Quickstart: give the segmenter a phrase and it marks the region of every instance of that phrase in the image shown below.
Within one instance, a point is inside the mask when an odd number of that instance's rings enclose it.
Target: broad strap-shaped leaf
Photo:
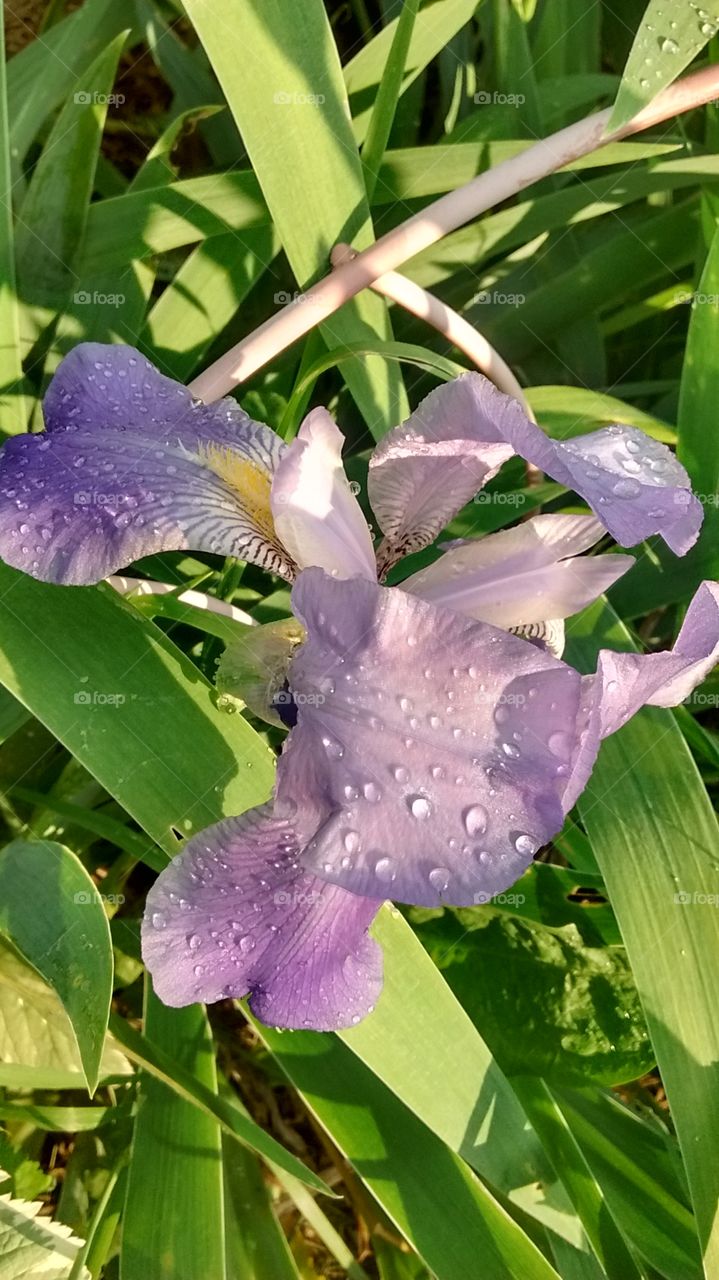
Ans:
[[[15,236],[11,203],[9,197],[0,210],[0,310],[3,316],[3,337],[0,346],[0,410],[2,414],[2,430],[10,434],[26,429],[27,412],[22,393],[22,380],[23,376],[20,346],[20,324],[16,288],[15,255]],[[12,172],[9,130],[10,124],[8,110],[3,21],[0,21],[0,142],[0,184],[4,192],[11,192]]]
[[[713,906],[719,887],[716,859],[719,831],[711,805],[689,752],[669,711],[646,709],[604,744],[579,807],[615,911],[640,995],[684,1159],[708,1276],[719,1266],[719,1224],[715,1215],[719,1184],[719,1042],[712,958],[719,953],[719,914]],[[598,645],[630,649],[630,638],[612,612],[597,604],[580,616],[572,630],[572,650],[584,668],[593,666]]]
[[[51,308],[64,307],[76,279],[75,269],[80,255],[88,209],[93,190],[95,171],[108,100],[125,36],[120,34],[100,55],[76,85],[52,128],[34,171],[20,211],[21,215],[16,231],[16,245],[18,284],[21,296],[26,303]]]
[[[352,133],[340,64],[328,16],[321,0],[305,0],[301,12],[279,0],[265,0],[260,8],[251,0],[226,0],[219,11],[201,0],[187,0],[186,8],[221,83],[273,217],[274,222],[300,288],[327,273],[332,246],[339,241],[350,241],[358,250],[366,247],[373,238],[360,161]],[[377,361],[347,366],[346,379],[372,433],[378,438],[401,416],[406,402],[398,370]],[[328,346],[369,337],[392,337],[385,302],[367,291],[334,314],[321,329]],[[268,145],[268,121],[272,130],[272,146]]]
[[[677,78],[699,52],[719,31],[719,12],[715,0],[706,0],[704,5],[687,0],[649,0],[631,49],[607,130],[617,129],[627,122]]]
[[[223,1184],[221,1132],[217,1121],[168,1089],[148,1072],[141,1075],[141,1102],[135,1122],[122,1236],[122,1280],[147,1280],[150,1275],[169,1280],[182,1276],[206,1275],[214,1280],[225,1280],[223,1229]],[[144,1021],[147,1035],[214,1093],[218,1089],[212,1037],[205,1012],[200,1004],[181,1011],[166,1009],[152,993],[148,979],[145,990]]]

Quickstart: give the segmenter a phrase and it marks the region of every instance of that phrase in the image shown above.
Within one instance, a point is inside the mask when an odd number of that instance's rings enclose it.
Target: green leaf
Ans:
[[[330,250],[339,241],[348,241],[360,250],[372,242],[373,234],[360,161],[352,134],[339,58],[322,0],[304,0],[301,16],[278,0],[265,0],[260,9],[252,0],[225,0],[221,16],[201,0],[186,0],[185,6],[220,81],[254,167],[291,266],[300,287],[304,288],[328,270]],[[366,366],[349,364],[344,375],[373,435],[378,438],[404,416],[407,405],[398,369],[373,360]],[[321,328],[330,346],[375,338],[392,338],[385,301],[368,291],[348,303]],[[272,146],[267,145],[268,119],[273,122]]]
[[[560,386],[531,386],[524,391],[539,421],[549,435],[562,440],[615,423],[637,427],[653,438],[668,444],[676,443],[676,431],[670,424],[615,397],[582,387]]]
[[[16,840],[0,852],[0,930],[57,993],[73,1026],[89,1091],[93,1093],[99,1077],[112,991],[113,963],[108,917],[92,881],[77,857],[61,845],[50,841]]]
[[[150,1041],[113,1012],[111,1019],[113,1034],[131,1059],[165,1087],[209,1118],[218,1123],[226,1133],[260,1155],[272,1166],[289,1173],[314,1190],[332,1196],[332,1192],[321,1179],[281,1146],[277,1141],[250,1118],[242,1107],[224,1097],[219,1097],[205,1081],[182,1064],[164,1047]]]
[[[440,52],[452,37],[470,21],[477,7],[477,0],[435,0],[434,3],[422,5],[416,20],[406,59],[406,70],[402,86],[402,93],[410,86]],[[350,60],[343,70],[347,91],[351,98],[353,125],[356,140],[361,143],[366,134],[378,86],[382,81],[399,19],[393,19]]]
[[[678,417],[678,455],[688,471],[694,487],[704,501],[712,500],[719,491],[719,441],[715,427],[715,408],[719,391],[719,372],[716,359],[717,344],[719,340],[719,228],[715,232],[694,296],[681,378]]]
[[[225,1203],[225,1244],[227,1272],[231,1279],[248,1276],[252,1280],[302,1280],[281,1226],[273,1210],[270,1189],[264,1181],[259,1161],[249,1150],[223,1135],[223,1160]],[[286,1187],[291,1175],[283,1174],[283,1182]],[[312,1204],[318,1206],[309,1192],[305,1192]]]
[[[43,34],[42,38],[30,41],[8,64],[8,102],[14,158],[20,166],[28,149],[45,120],[66,97],[78,77],[84,77],[93,62],[107,46],[128,24],[128,9],[117,5],[114,0],[86,0],[80,7]],[[42,93],[36,90],[42,84]]]
[[[632,1245],[661,1275],[689,1280],[698,1280],[702,1274],[701,1259],[695,1223],[686,1201],[686,1193],[681,1181],[683,1173],[676,1141],[653,1116],[647,1120],[621,1103],[615,1095],[606,1095],[596,1090],[572,1090],[552,1086],[550,1091],[601,1189],[613,1218]]]
[[[371,202],[377,180],[382,159],[386,150],[405,71],[420,0],[405,0],[400,13],[372,111],[362,152],[362,163],[368,200]]]
[[[78,81],[54,124],[34,171],[22,207],[16,233],[16,248],[18,285],[23,301],[45,307],[63,307],[74,284],[94,178],[96,164],[109,95],[125,38],[125,33],[115,39]]]
[[[204,1275],[216,1280],[225,1280],[222,1149],[219,1124],[214,1118],[171,1091],[151,1074],[140,1074],[140,1104],[135,1123],[123,1226],[121,1263],[123,1280],[175,1280]],[[213,1042],[204,1008],[200,1004],[177,1010],[164,1007],[151,992],[148,980],[145,990],[145,1030],[150,1039],[210,1092],[216,1095],[217,1083]]]
[[[719,29],[719,11],[715,0],[705,0],[705,7],[683,0],[649,0],[631,49],[607,131],[617,129],[630,120],[662,91],[675,80]]]
[[[471,908],[446,911],[422,922],[423,912],[413,912],[418,935],[505,1071],[562,1080],[591,1080],[611,1084],[638,1078],[653,1065],[653,1053],[644,1023],[636,989],[623,948],[587,946],[574,923],[552,928],[496,910]]]
[[[160,631],[109,588],[61,588],[39,583],[0,564],[0,593],[3,597],[2,650],[0,657],[0,681],[28,706],[90,771],[169,855],[178,851],[173,826],[186,836],[221,817],[223,804],[228,813],[237,813],[266,799],[273,780],[273,758],[267,746],[240,716],[227,716],[215,708],[210,688],[193,665]],[[53,637],[52,647],[26,619],[43,618],[43,633]],[[91,646],[86,642],[89,635],[103,638]]]
[[[210,345],[237,313],[250,291],[266,270],[278,251],[277,237],[270,226],[248,229],[241,238],[233,232],[218,236],[198,246],[182,265],[171,282],[154,304],[141,335],[141,344],[161,365],[166,375],[186,382],[197,369]]]
[[[298,380],[284,412],[279,433],[288,438],[294,434],[303,415],[309,394],[320,375],[331,368],[338,367],[363,356],[380,355],[388,362],[405,362],[432,373],[446,381],[466,372],[462,366],[423,347],[407,343],[366,341],[348,344],[333,349],[312,363]]]
[[[0,1086],[25,1090],[29,1087],[41,1089],[82,1089],[84,1083],[76,1036],[58,996],[20,956],[0,939]],[[101,1064],[101,1078],[133,1074],[129,1063],[110,1038],[106,1041]]]
[[[556,1279],[556,1274],[529,1238],[504,1211],[467,1167],[399,1101],[377,1078],[334,1037],[297,1032],[289,1036],[255,1025],[304,1100],[393,1222],[439,1280],[465,1280],[476,1273],[477,1258],[482,1258],[482,1280]],[[502,1128],[492,1120],[491,1129],[499,1135]],[[414,1063],[419,1062],[415,1042]]]
[[[542,1079],[520,1075],[514,1078],[514,1086],[555,1167],[562,1169],[563,1181],[581,1220],[595,1255],[609,1278],[614,1276],[618,1280],[639,1280],[640,1274],[624,1239],[609,1210],[602,1188],[594,1177],[559,1107]]]
[[[642,1003],[684,1159],[708,1276],[719,1266],[719,1220],[715,1217],[719,1185],[719,1030],[716,1019],[714,982],[706,957],[719,954],[719,913],[709,904],[718,890],[716,852],[719,840],[717,820],[689,752],[669,711],[647,708],[604,743],[579,808],[623,935]],[[598,646],[630,650],[630,638],[613,613],[599,603],[573,621],[569,660],[579,661],[583,670],[593,667]]]
[[[26,430],[27,410],[22,393],[23,372],[20,345],[20,325],[16,285],[15,258],[15,241],[11,198],[6,198],[0,211],[0,312],[3,316],[3,333],[0,342],[0,409],[2,413],[3,430],[9,435]],[[3,21],[0,21],[0,186],[8,194],[12,188],[12,177]]]

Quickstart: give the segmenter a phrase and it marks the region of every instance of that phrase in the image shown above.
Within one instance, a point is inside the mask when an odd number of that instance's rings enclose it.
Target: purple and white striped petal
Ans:
[[[580,556],[606,533],[600,521],[592,516],[545,514],[506,530],[451,548],[429,566],[403,581],[402,588],[440,607],[452,609],[500,627],[505,628],[570,617],[602,594],[634,563],[633,557],[617,555]]]
[[[513,883],[563,821],[561,798],[569,765],[578,748],[573,731],[579,713],[580,675],[540,648],[497,629],[425,603],[397,589],[387,589],[359,580],[341,583],[312,568],[301,574],[293,592],[293,606],[309,635],[289,666],[289,683],[298,705],[298,719],[279,764],[276,805],[310,832],[309,804],[324,815],[302,854],[302,862],[317,875],[357,893],[431,906],[444,902],[465,905],[484,900]]]
[[[293,827],[265,805],[232,819],[225,820],[198,834],[161,874],[149,894],[142,933],[144,958],[160,1000],[172,1007],[250,995],[249,1005],[258,1018],[277,1027],[335,1030],[355,1024],[370,1011],[380,994],[382,983],[382,950],[366,932],[382,902],[356,897],[307,873],[300,865],[300,844]]]
[[[61,364],[48,390],[44,404],[47,432],[10,438],[0,454],[0,555],[11,565],[44,580],[67,584],[91,584],[145,555],[163,550],[192,549],[235,555],[291,579],[294,567],[276,538],[269,504],[270,484],[285,447],[270,429],[251,420],[233,400],[206,406],[194,401],[186,388],[163,376],[134,348],[87,344],[77,347]]]
[[[343,436],[326,410],[318,407],[306,417],[295,440],[287,449],[273,479],[271,501],[275,525],[279,537],[299,568],[318,566],[334,576],[344,577],[362,576],[372,581],[376,579],[376,565],[371,535],[359,504],[349,485],[342,463]]]
[[[692,495],[686,471],[666,447],[633,428],[617,425],[564,441],[552,440],[528,418],[519,404],[477,373],[468,373],[430,393],[408,420],[382,440],[370,461],[369,493],[374,512],[395,557],[426,546],[496,470],[496,464],[515,453],[585,499],[620,545],[631,546],[659,533],[676,554],[685,554],[697,538],[702,518],[701,503]],[[482,476],[479,460],[486,460],[486,473]]]

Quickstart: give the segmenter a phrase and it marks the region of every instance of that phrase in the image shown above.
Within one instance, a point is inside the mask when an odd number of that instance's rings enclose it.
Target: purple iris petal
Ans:
[[[605,534],[601,522],[590,515],[540,515],[512,528],[452,547],[431,565],[406,579],[401,588],[433,603],[506,628],[570,617],[598,597],[635,563],[633,557],[617,555],[580,556]]]
[[[370,461],[369,489],[373,510],[396,555],[427,545],[496,468],[496,462],[516,453],[585,499],[620,544],[632,546],[654,534],[660,534],[675,553],[684,555],[697,538],[702,518],[702,506],[691,493],[687,473],[669,450],[637,429],[616,425],[562,442],[550,439],[525,413],[514,399],[500,392],[483,376],[471,372],[431,393],[405,423],[383,439]],[[480,476],[479,459],[486,460],[486,475]]]
[[[420,905],[470,904],[497,893],[517,879],[538,849],[563,823],[561,797],[570,763],[578,748],[575,733],[580,698],[581,676],[538,647],[493,627],[432,606],[396,589],[386,589],[362,580],[336,581],[314,568],[301,573],[293,593],[293,606],[309,635],[290,665],[289,681],[298,705],[298,721],[278,766],[277,812],[285,805],[309,831],[308,802],[327,814],[302,854],[303,863],[321,877],[372,898],[387,896]]]
[[[313,410],[302,423],[297,438],[287,449],[273,480],[271,498],[275,526],[283,544],[300,568],[316,565],[340,577],[362,576],[376,580],[376,563],[371,535],[359,504],[349,485],[342,462],[343,436],[326,410],[319,408]]]
[[[680,704],[707,675],[719,660],[719,584],[705,581],[699,587],[690,604],[682,627],[672,650],[649,654],[599,650],[596,673],[583,678],[584,727],[564,798],[565,809],[571,808],[588,780],[601,740],[618,730],[644,705],[671,707]]]
[[[251,420],[232,399],[206,406],[194,401],[185,387],[161,375],[140,353],[129,347],[86,344],[75,348],[59,367],[44,401],[46,433],[11,438],[0,455],[0,555],[10,564],[47,581],[74,584],[93,583],[142,556],[162,550],[187,548],[236,555],[291,578],[294,568],[275,537],[269,503],[270,483],[285,446],[270,429]]]
[[[334,1030],[356,1023],[370,1011],[382,987],[382,958],[379,946],[366,932],[381,903],[355,896],[315,878],[299,865],[299,843],[293,828],[267,805],[215,825],[196,836],[162,873],[149,893],[143,928],[143,955],[159,997],[171,1007],[249,995],[252,1011],[264,1021],[280,1027]]]

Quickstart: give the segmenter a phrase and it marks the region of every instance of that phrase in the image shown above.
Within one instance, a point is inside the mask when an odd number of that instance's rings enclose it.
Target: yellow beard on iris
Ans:
[[[276,542],[276,537],[270,502],[271,476],[254,462],[240,455],[230,448],[212,443],[201,443],[199,447],[200,456],[205,464],[234,491],[243,510],[253,523],[269,541]]]

